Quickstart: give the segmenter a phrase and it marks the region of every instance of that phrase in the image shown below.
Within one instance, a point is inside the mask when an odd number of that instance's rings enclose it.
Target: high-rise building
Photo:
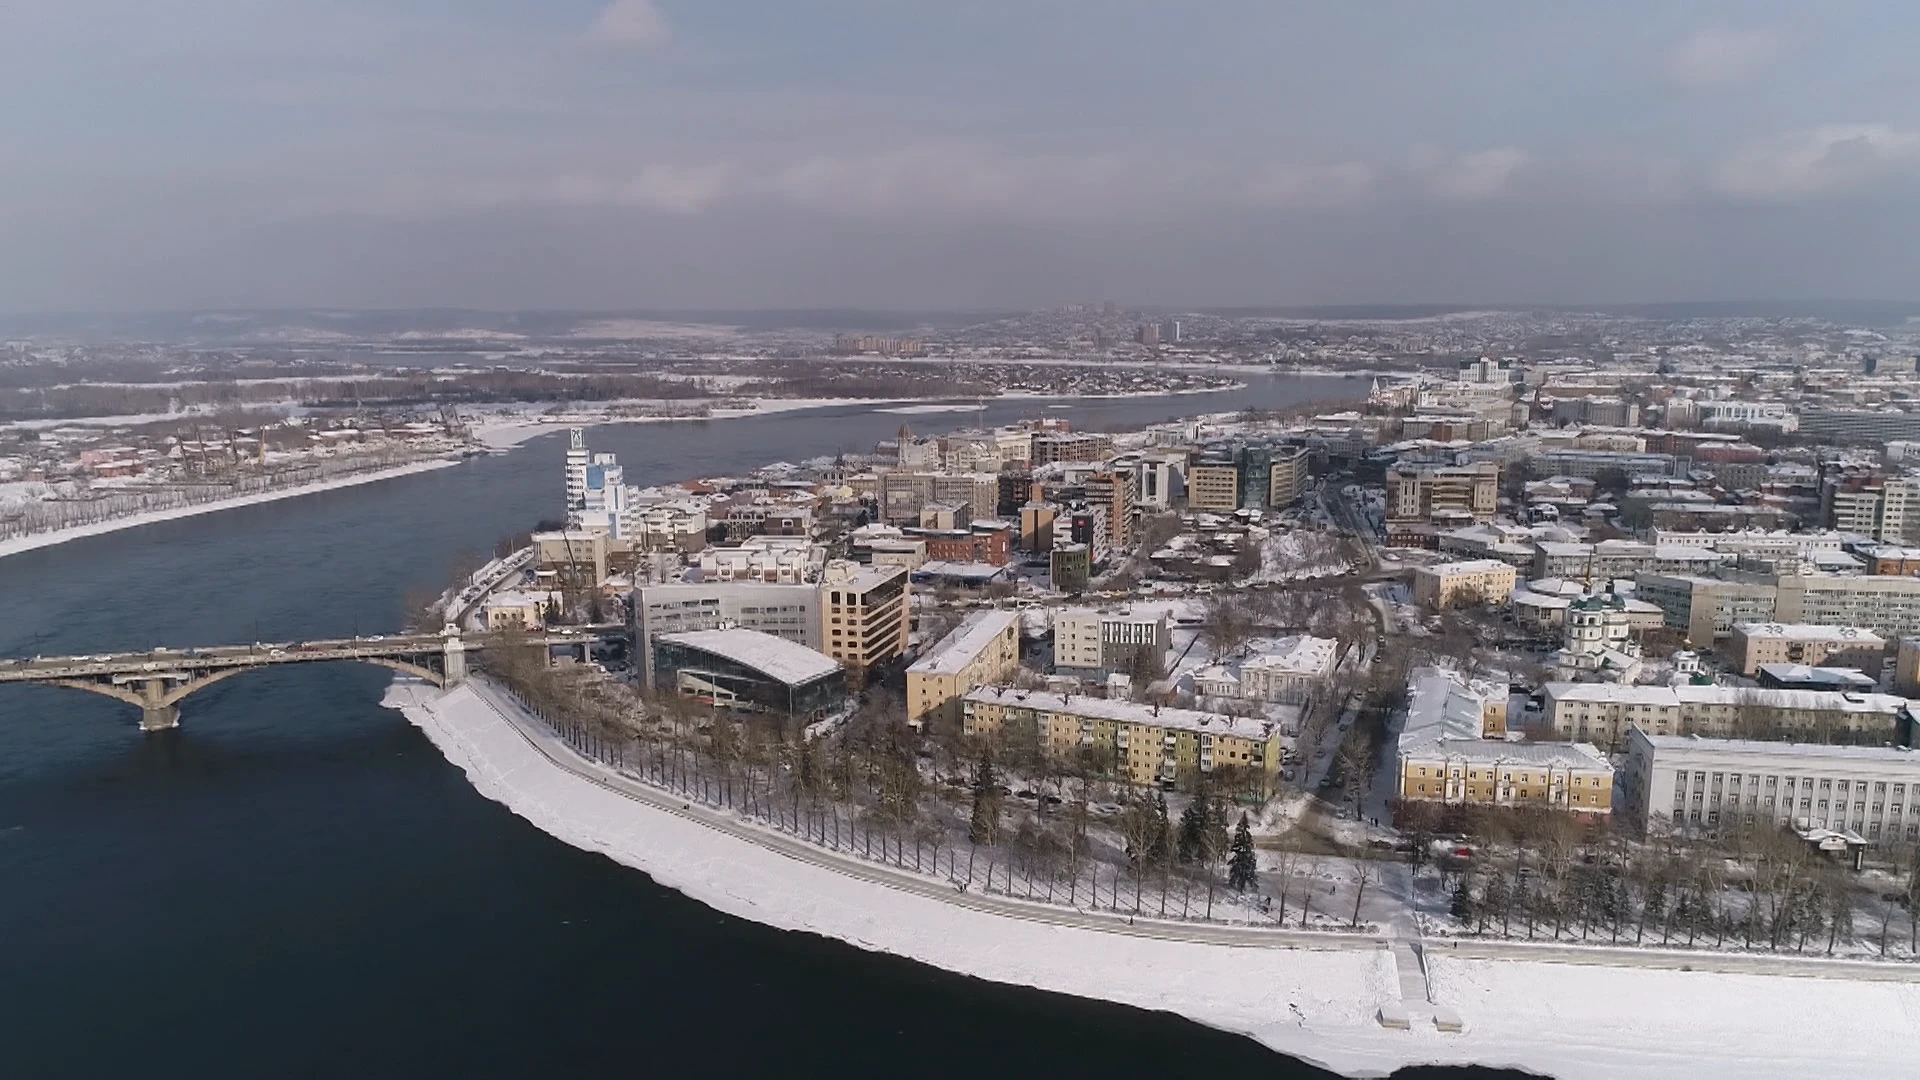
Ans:
[[[818,588],[820,619],[820,650],[849,667],[851,683],[864,684],[867,669],[893,662],[903,655],[908,644],[910,609],[909,570],[900,566],[864,566],[849,562],[829,563]]]
[[[570,430],[570,442],[565,461],[564,487],[566,500],[565,508],[570,514],[584,506],[587,478],[587,470],[591,462],[591,457],[585,442],[583,429],[577,427]]]

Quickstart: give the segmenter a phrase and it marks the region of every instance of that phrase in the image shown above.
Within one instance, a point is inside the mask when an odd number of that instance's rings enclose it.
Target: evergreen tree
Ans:
[[[1254,888],[1257,883],[1257,861],[1247,815],[1243,812],[1231,840],[1228,878],[1230,887],[1237,892],[1244,892]]]
[[[975,769],[972,790],[973,797],[968,840],[973,844],[990,846],[997,842],[999,826],[999,786],[990,751],[983,754]]]
[[[1154,813],[1152,842],[1148,851],[1148,861],[1155,865],[1164,865],[1174,856],[1174,834],[1168,806],[1163,793],[1156,793]]]
[[[1185,865],[1204,859],[1204,850],[1207,839],[1208,811],[1202,797],[1198,796],[1181,814],[1178,829],[1176,851],[1178,862]]]
[[[1458,880],[1451,902],[1450,914],[1464,925],[1473,919],[1476,909],[1469,879],[1463,874]]]

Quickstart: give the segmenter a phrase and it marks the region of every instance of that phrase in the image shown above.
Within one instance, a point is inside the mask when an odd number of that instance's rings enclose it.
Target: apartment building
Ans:
[[[1611,813],[1613,771],[1606,757],[1591,745],[1580,743],[1512,742],[1505,740],[1507,688],[1503,685],[1473,681],[1441,668],[1416,669],[1409,682],[1408,712],[1397,746],[1397,793],[1403,801],[1493,807],[1537,806],[1586,814]]]
[[[1518,577],[1515,567],[1498,560],[1486,559],[1417,567],[1413,572],[1412,591],[1415,602],[1431,610],[1443,610],[1465,603],[1505,604],[1514,590]]]
[[[1282,754],[1281,726],[1273,721],[1154,706],[1119,700],[987,686],[968,692],[962,699],[963,731],[978,738],[1029,737],[1053,757],[1065,760],[1084,750],[1112,753],[1118,775],[1131,785],[1190,788],[1201,776],[1229,769],[1245,771],[1261,793],[1271,792]]]
[[[1907,700],[1893,695],[1717,686],[1641,686],[1606,683],[1549,682],[1544,688],[1543,720],[1559,737],[1615,746],[1622,745],[1629,727],[1637,724],[1658,735],[1698,735],[1721,738],[1753,735],[1837,743],[1884,742],[1895,741],[1907,711]]]
[[[1481,462],[1472,465],[1444,466],[1395,464],[1386,474],[1387,496],[1385,500],[1389,522],[1464,524],[1467,520],[1485,522],[1492,519],[1498,507],[1499,464],[1492,462]]]
[[[1012,611],[985,610],[973,612],[956,628],[907,669],[907,705],[909,722],[917,727],[933,721],[950,730],[958,728],[961,720],[960,698],[978,686],[1009,681],[1020,666],[1020,615]]]
[[[1641,828],[1656,832],[1664,826],[1699,832],[1771,821],[1797,830],[1820,828],[1849,833],[1871,844],[1920,841],[1920,755],[1905,747],[1841,746],[1660,735],[1635,727],[1630,730],[1626,762],[1620,777],[1623,808]]]
[[[819,585],[819,650],[848,667],[852,683],[859,685],[866,669],[894,661],[903,655],[908,645],[910,610],[909,570],[898,566],[865,566],[839,560],[828,564]]]
[[[1811,624],[1765,623],[1737,623],[1727,650],[1730,660],[1741,674],[1753,677],[1763,665],[1782,664],[1851,668],[1877,677],[1882,671],[1887,642],[1870,631],[1858,627]]]
[[[1155,656],[1164,664],[1166,651],[1171,648],[1171,631],[1165,612],[1138,614],[1083,608],[1057,609],[1053,615],[1053,659],[1056,673],[1103,679],[1109,673],[1130,671],[1142,657]]]

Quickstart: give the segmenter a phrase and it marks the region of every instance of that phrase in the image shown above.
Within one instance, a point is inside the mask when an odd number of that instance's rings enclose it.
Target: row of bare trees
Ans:
[[[1177,820],[1171,816],[1164,793],[1131,789],[1113,781],[1113,764],[1096,754],[1061,763],[1034,748],[960,740],[951,745],[907,728],[891,703],[865,710],[834,736],[809,741],[796,725],[763,715],[742,718],[685,697],[649,694],[572,669],[549,667],[537,647],[490,649],[486,671],[581,754],[688,801],[728,809],[827,850],[943,879],[956,889],[1157,918],[1211,920],[1225,915],[1215,904],[1222,894],[1256,888],[1250,834],[1244,838],[1244,875],[1229,874],[1236,839],[1229,828],[1230,801],[1210,788],[1197,793]],[[963,779],[941,773],[942,762],[966,766]]]
[[[1491,842],[1465,861],[1444,857],[1436,864],[1437,886],[1460,933],[1535,940],[1831,954],[1845,946],[1858,946],[1880,957],[1920,958],[1920,848],[1909,845],[1892,852],[1894,881],[1904,874],[1904,884],[1886,893],[1790,831],[1765,824],[1727,830],[1715,841],[1662,833],[1639,842],[1544,811],[1478,814],[1475,821],[1442,823],[1430,812],[1411,813],[1402,821],[1417,868],[1434,833],[1466,824],[1465,832]]]

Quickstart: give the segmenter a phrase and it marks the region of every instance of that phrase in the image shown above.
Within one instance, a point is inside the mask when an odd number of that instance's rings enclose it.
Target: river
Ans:
[[[0,1050],[8,1076],[228,1076],[800,1075],[977,1077],[1002,1068],[1059,1076],[1324,1075],[1251,1043],[1171,1016],[991,984],[720,915],[607,860],[560,844],[474,792],[411,725],[377,704],[389,676],[379,669],[315,664],[247,674],[188,699],[181,730],[143,737],[131,709],[97,696],[37,686],[0,688]],[[453,557],[559,512],[563,442],[556,432],[511,453],[436,472],[108,534],[0,560],[0,656],[376,633],[397,626],[403,589],[442,582]],[[726,421],[596,428],[591,445],[618,453],[634,482],[663,482],[871,446],[906,421],[925,431],[958,426],[971,415],[904,416],[855,407]],[[1239,393],[1076,405],[1048,412],[1087,426],[1354,394],[1363,383],[1260,377]],[[989,405],[990,424],[1041,412],[1041,402]]]

